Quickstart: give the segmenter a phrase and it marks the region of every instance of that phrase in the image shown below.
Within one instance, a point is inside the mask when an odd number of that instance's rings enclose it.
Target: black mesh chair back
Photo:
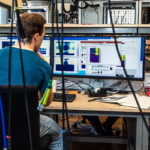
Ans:
[[[28,129],[27,118],[25,106],[24,93],[23,87],[19,86],[13,86],[12,89],[12,99],[11,124],[11,128],[12,146],[12,150],[30,150],[29,134]],[[27,87],[28,102],[28,106],[30,115],[31,131],[32,136],[33,150],[39,150],[39,112],[37,111],[38,101],[38,95],[37,88],[33,87]],[[2,96],[2,101],[4,113],[5,120],[6,132],[7,134],[8,126],[8,109],[9,99],[8,92],[8,88],[4,86],[0,86],[0,92]],[[1,122],[1,118],[0,120],[0,149],[2,149],[2,137]]]

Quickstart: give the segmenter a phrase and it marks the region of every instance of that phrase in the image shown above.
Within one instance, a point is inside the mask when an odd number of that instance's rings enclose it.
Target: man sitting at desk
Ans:
[[[45,33],[45,29],[44,25],[46,21],[40,14],[32,13],[26,13],[21,16],[21,20],[24,32],[25,32],[25,42],[21,41],[22,54],[23,58],[24,71],[26,84],[27,86],[30,85],[38,87],[41,91],[42,92],[44,92],[48,85],[48,82],[52,74],[52,70],[49,64],[40,57],[38,53],[38,49],[39,49],[43,40]],[[63,148],[61,130],[55,121],[50,118],[46,116],[42,115],[40,115],[40,136],[49,135],[52,137],[52,141],[49,147],[49,149],[54,150],[62,150]],[[20,61],[20,55],[19,42],[17,42],[12,48],[12,58],[11,62],[12,66],[11,71],[11,85],[23,85],[22,76]],[[9,63],[8,65],[9,53],[9,47],[6,47],[0,50],[0,85],[8,85],[8,71]],[[53,99],[52,89],[50,95],[47,105],[49,105]]]

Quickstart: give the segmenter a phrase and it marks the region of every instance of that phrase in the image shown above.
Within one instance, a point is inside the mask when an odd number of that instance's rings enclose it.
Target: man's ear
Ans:
[[[39,33],[35,33],[33,37],[33,39],[37,41],[37,37],[39,36]]]

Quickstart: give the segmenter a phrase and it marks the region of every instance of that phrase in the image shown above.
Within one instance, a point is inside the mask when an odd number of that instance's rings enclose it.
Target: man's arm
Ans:
[[[53,89],[51,89],[50,92],[50,94],[48,98],[47,102],[45,106],[46,106],[50,105],[54,98],[53,91]],[[39,95],[38,93],[39,98],[37,99],[41,100],[43,96],[44,92],[39,91]]]
[[[49,106],[47,105],[51,104],[51,102],[52,102],[54,98],[53,93],[53,89],[51,88],[49,97],[48,98],[47,102],[45,106]],[[40,57],[46,61],[44,57],[40,52],[36,52]],[[42,92],[40,92],[40,99],[41,99],[44,93]]]
[[[50,91],[50,93],[49,97],[45,106],[49,106],[47,105],[51,104],[52,100],[53,102],[54,97],[53,92],[53,87]]]

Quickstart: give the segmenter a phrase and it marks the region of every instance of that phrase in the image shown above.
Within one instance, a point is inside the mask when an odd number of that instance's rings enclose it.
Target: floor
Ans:
[[[100,144],[96,143],[98,144],[92,143],[73,143],[73,150],[127,150],[127,146],[126,145],[116,144]]]

